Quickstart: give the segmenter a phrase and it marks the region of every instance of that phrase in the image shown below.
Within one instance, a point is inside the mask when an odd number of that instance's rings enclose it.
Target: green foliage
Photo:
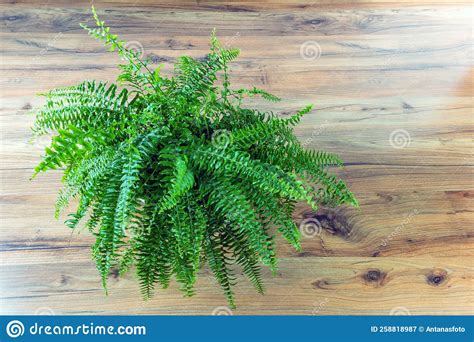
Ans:
[[[312,107],[308,106],[289,118],[283,119],[274,114],[242,107],[245,97],[260,96],[269,101],[279,101],[278,97],[259,89],[231,89],[227,72],[229,63],[238,56],[239,50],[222,48],[213,32],[210,52],[203,61],[182,56],[176,64],[174,76],[165,77],[158,68],[153,70],[104,26],[93,9],[97,27],[92,29],[82,25],[92,36],[101,40],[126,61],[121,67],[117,85],[88,80],[76,86],[52,90],[45,94],[46,104],[37,114],[33,130],[37,134],[55,134],[34,174],[63,167],[65,188],[59,194],[56,209],[57,216],[74,197],[79,201],[78,208],[65,223],[74,230],[83,219],[85,225],[97,238],[92,249],[104,286],[113,267],[117,267],[121,274],[136,268],[144,298],[150,298],[157,284],[165,288],[174,276],[188,296],[193,294],[193,286],[200,268],[207,263],[222,287],[230,305],[235,305],[232,288],[236,280],[235,273],[238,266],[259,292],[264,293],[260,265],[267,265],[273,270],[277,268],[273,232],[279,232],[295,249],[300,250],[300,233],[291,216],[298,201],[305,201],[314,208],[323,205],[358,204],[343,182],[330,173],[329,166],[342,166],[342,161],[331,153],[306,151],[293,134],[293,128]]]

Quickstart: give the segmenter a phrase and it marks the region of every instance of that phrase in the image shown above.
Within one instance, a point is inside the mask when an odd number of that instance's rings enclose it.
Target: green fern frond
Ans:
[[[305,201],[315,210],[319,205],[333,206],[345,204],[358,205],[357,201],[344,182],[331,173],[333,168],[344,165],[339,156],[323,151],[308,151],[296,138],[293,129],[313,107],[309,105],[287,118],[270,111],[245,108],[243,101],[248,97],[259,96],[272,102],[280,101],[279,97],[257,88],[231,89],[229,77],[229,65],[239,54],[239,49],[222,47],[214,31],[211,36],[210,51],[205,58],[197,59],[185,56],[178,59],[173,75],[163,75],[160,67],[154,69],[107,28],[93,7],[95,27],[81,26],[122,58],[117,84],[97,81],[86,81],[74,86],[54,89],[44,94],[45,104],[37,113],[33,131],[35,135],[55,134],[33,176],[52,169],[64,169],[64,187],[58,195],[55,211],[57,217],[73,200],[77,200],[77,209],[69,214],[65,224],[72,229],[84,226],[97,238],[91,250],[105,289],[110,271],[118,268],[120,276],[131,269],[136,271],[144,299],[152,297],[158,285],[165,289],[174,278],[186,295],[193,295],[200,269],[207,265],[222,288],[230,306],[235,307],[233,287],[239,267],[259,293],[264,293],[261,266],[268,266],[274,273],[277,268],[275,244],[277,234],[282,236],[297,250],[301,249],[299,229],[293,220],[296,202]]]
[[[230,268],[230,260],[227,253],[225,241],[220,232],[215,232],[212,234],[207,236],[204,246],[209,266],[219,284],[222,288],[225,296],[226,296],[228,303],[231,308],[235,308],[235,303],[234,294],[232,288],[236,280],[235,276]]]
[[[163,182],[168,183],[169,187],[168,191],[164,194],[163,198],[159,206],[159,213],[163,213],[163,211],[171,209],[176,205],[178,201],[185,193],[191,189],[194,184],[194,178],[193,173],[189,168],[187,164],[187,158],[184,156],[163,153],[159,155],[161,159],[159,163],[165,168],[162,172],[163,178],[162,177]]]

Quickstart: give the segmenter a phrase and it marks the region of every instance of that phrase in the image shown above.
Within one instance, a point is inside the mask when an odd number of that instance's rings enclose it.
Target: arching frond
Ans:
[[[117,84],[97,81],[85,81],[76,86],[54,89],[44,94],[46,103],[37,113],[33,130],[36,135],[55,134],[33,176],[52,169],[64,169],[64,187],[57,196],[56,217],[74,201],[77,206],[64,223],[72,229],[85,226],[96,238],[92,251],[104,288],[111,270],[118,269],[120,275],[131,270],[136,270],[143,298],[149,299],[159,286],[166,288],[172,279],[177,280],[186,296],[194,293],[199,271],[204,267],[208,267],[222,288],[230,306],[235,307],[233,286],[237,283],[237,274],[243,273],[259,293],[264,293],[261,266],[277,270],[275,240],[279,234],[297,250],[301,249],[299,230],[293,219],[296,202],[305,201],[314,209],[321,205],[335,206],[345,204],[357,205],[357,201],[344,182],[331,173],[332,167],[343,166],[342,160],[331,152],[306,150],[294,134],[294,128],[313,107],[308,106],[288,117],[283,117],[277,113],[244,107],[246,97],[259,96],[273,102],[280,101],[278,97],[258,88],[231,89],[228,65],[239,55],[239,50],[222,46],[213,31],[211,36],[210,51],[205,58],[180,57],[175,65],[174,74],[167,76],[161,73],[160,67],[152,70],[146,59],[111,32],[93,8],[96,27],[82,26],[94,37],[100,40],[123,59]]]

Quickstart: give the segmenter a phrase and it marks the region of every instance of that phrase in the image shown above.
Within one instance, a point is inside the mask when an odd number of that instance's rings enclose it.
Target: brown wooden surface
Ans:
[[[232,68],[234,85],[258,86],[285,98],[273,108],[285,114],[311,102],[317,107],[297,128],[298,137],[309,147],[338,152],[348,164],[340,173],[362,203],[360,211],[348,208],[312,213],[303,204],[299,207],[294,220],[318,220],[322,231],[303,240],[304,252],[297,254],[280,242],[280,271],[275,277],[265,270],[266,296],[259,296],[243,278],[236,288],[238,309],[233,314],[473,314],[474,196],[473,170],[472,55],[472,9],[470,4],[421,1],[397,3],[336,1],[319,4],[295,1],[222,3],[206,1],[186,2],[131,1],[94,1],[105,22],[126,40],[140,42],[146,55],[152,56],[168,70],[177,55],[204,56],[210,32],[215,26],[224,43],[242,48],[242,55]],[[28,144],[33,117],[27,112],[42,101],[33,95],[57,86],[72,85],[86,78],[115,80],[117,56],[108,53],[79,27],[79,22],[89,20],[88,2],[46,1],[2,1],[1,6],[1,79],[0,224],[0,314],[209,314],[227,304],[206,268],[202,271],[195,298],[183,298],[175,285],[143,303],[133,274],[120,279],[111,275],[110,295],[106,298],[90,256],[91,238],[87,232],[75,235],[53,218],[53,205],[60,182],[60,171],[28,181],[45,141]],[[322,57],[312,60],[301,58],[300,47],[309,40],[319,43]],[[389,135],[399,129],[411,142],[402,148]]]

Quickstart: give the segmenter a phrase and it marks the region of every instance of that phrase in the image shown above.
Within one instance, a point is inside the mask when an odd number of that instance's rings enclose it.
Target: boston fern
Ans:
[[[38,111],[33,129],[35,135],[54,134],[41,162],[35,169],[35,174],[52,169],[64,168],[64,187],[57,196],[56,215],[68,206],[70,199],[78,199],[78,207],[65,223],[74,230],[81,221],[97,239],[91,250],[105,288],[107,278],[112,268],[118,268],[121,275],[132,267],[136,270],[144,298],[152,296],[156,283],[166,288],[173,276],[188,296],[192,294],[198,271],[206,262],[223,290],[230,306],[234,306],[232,287],[235,282],[238,265],[258,291],[263,293],[260,264],[276,269],[274,231],[278,231],[296,250],[300,250],[300,232],[292,217],[296,202],[305,200],[314,210],[319,205],[358,204],[343,181],[330,174],[328,167],[343,164],[338,157],[329,153],[305,150],[294,135],[293,128],[312,107],[307,107],[288,118],[281,118],[273,113],[243,107],[242,100],[247,97],[259,96],[271,101],[279,101],[278,97],[259,89],[231,89],[228,76],[228,64],[238,56],[239,49],[223,48],[212,33],[209,54],[203,59],[179,57],[173,77],[162,76],[159,67],[151,71],[149,63],[112,34],[92,8],[97,27],[92,28],[82,25],[92,36],[99,39],[120,55],[125,64],[119,66],[118,85],[94,81],[86,81],[76,86],[54,89],[45,94],[46,104]]]

